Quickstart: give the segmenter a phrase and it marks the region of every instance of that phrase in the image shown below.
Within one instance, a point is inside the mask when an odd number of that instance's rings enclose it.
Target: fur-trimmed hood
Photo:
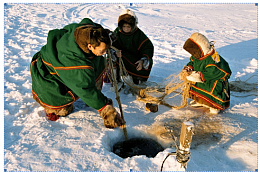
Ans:
[[[110,30],[102,28],[103,27],[98,27],[88,24],[76,28],[74,32],[74,35],[75,41],[78,45],[85,53],[89,53],[91,52],[88,48],[88,44],[92,44],[92,46],[96,46],[94,45],[97,44],[97,42],[103,42],[108,45],[110,44],[110,41],[109,36]]]
[[[193,56],[198,59],[207,55],[213,51],[214,49],[208,39],[202,34],[198,32],[196,32],[192,34],[189,39],[187,39],[183,47],[186,51],[187,51]]]
[[[119,16],[118,21],[118,26],[121,31],[122,31],[122,28],[123,24],[127,23],[128,24],[132,27],[132,31],[134,31],[137,27],[138,19],[134,12],[128,9],[126,9],[122,11]]]
[[[74,33],[75,41],[79,46],[85,53],[90,53],[90,51],[87,46],[90,42],[90,35],[91,31],[93,28],[93,26],[91,25],[85,25],[81,26],[75,29]]]

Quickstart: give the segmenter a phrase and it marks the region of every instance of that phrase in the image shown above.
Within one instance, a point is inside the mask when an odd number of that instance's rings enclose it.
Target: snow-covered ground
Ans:
[[[159,136],[165,132],[164,123],[169,122],[176,124],[176,131],[179,131],[181,122],[190,121],[195,124],[195,134],[192,141],[191,150],[191,159],[187,165],[187,171],[237,171],[257,169],[258,119],[258,87],[254,86],[246,92],[231,91],[231,104],[230,108],[215,116],[185,108],[177,110],[159,106],[159,112],[151,113],[145,110],[145,104],[139,101],[131,94],[120,94],[125,119],[127,123],[127,130],[129,138],[136,137],[154,138],[166,149],[153,158],[148,158],[142,155],[124,159],[120,158],[111,151],[114,144],[125,139],[121,128],[108,129],[103,126],[103,122],[97,111],[84,105],[80,99],[75,104],[75,110],[67,117],[61,118],[55,122],[46,119],[42,108],[32,99],[31,90],[31,81],[29,67],[32,56],[46,43],[46,37],[49,30],[59,28],[87,17],[109,29],[114,30],[117,25],[118,16],[122,9],[128,8],[133,10],[139,18],[139,26],[148,36],[152,41],[155,47],[154,64],[149,80],[158,83],[171,74],[177,74],[189,60],[189,54],[182,49],[183,44],[192,33],[197,31],[206,35],[210,41],[215,41],[216,50],[228,61],[233,72],[230,81],[247,81],[241,86],[258,84],[258,64],[257,7],[254,3],[244,4],[162,4],[158,3],[142,4],[117,3],[105,4],[46,4],[42,3],[20,4],[6,3],[4,7],[4,159],[4,168],[8,171],[107,171],[111,170],[118,171],[125,170],[156,171],[160,169],[163,160],[169,152],[175,151],[169,146],[173,143],[171,139],[166,139]],[[174,171],[177,167],[174,155],[169,157],[165,162],[163,170]],[[110,84],[104,84],[103,93],[114,100],[115,107],[119,110],[114,93],[110,91]]]

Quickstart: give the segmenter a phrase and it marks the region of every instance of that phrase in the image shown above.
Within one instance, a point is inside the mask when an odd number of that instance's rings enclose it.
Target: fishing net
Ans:
[[[141,84],[137,85],[133,82],[132,78],[128,73],[121,58],[119,58],[119,62],[118,60],[120,71],[120,75],[124,83],[128,85],[132,91],[132,93],[136,94],[137,96],[137,100],[147,103],[159,104],[164,105],[171,108],[179,109],[184,107],[188,105],[189,92],[192,82],[190,81],[180,79],[182,74],[182,71],[178,74],[173,74],[168,77],[165,79],[160,83],[156,83],[147,81],[146,84]]]
[[[132,94],[137,94],[137,100],[147,103],[151,103],[159,105],[159,104],[164,105],[171,108],[178,109],[188,106],[189,93],[191,85],[196,83],[190,81],[181,79],[184,71],[182,71],[178,74],[173,74],[164,79],[161,83],[156,83],[148,81],[144,84],[144,83],[137,85],[133,82],[132,77],[128,73],[121,58],[119,58],[118,64],[119,62],[120,76],[124,83],[130,87]],[[241,81],[239,77],[234,81],[229,81],[230,87],[230,91],[235,93],[236,92],[243,93],[247,92],[254,95],[257,95],[258,88],[258,84],[253,82],[248,82],[251,78],[258,75],[254,75],[250,77],[245,81]],[[116,48],[112,47],[113,49],[118,50]],[[185,74],[189,75],[190,73]]]
[[[242,81],[241,80],[239,77],[234,80],[236,81],[232,81],[228,82],[230,83],[230,90],[236,92],[255,92],[253,91],[257,92],[258,84],[259,83],[253,82],[249,82],[253,77],[257,77],[257,75],[252,75],[252,76],[247,79],[248,80]]]

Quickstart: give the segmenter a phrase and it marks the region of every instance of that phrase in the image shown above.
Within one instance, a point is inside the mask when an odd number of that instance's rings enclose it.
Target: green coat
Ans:
[[[107,104],[107,99],[96,86],[96,81],[101,80],[105,67],[104,56],[96,56],[91,53],[86,53],[76,44],[74,36],[74,32],[76,28],[85,24],[90,24],[101,27],[101,25],[94,23],[89,19],[85,18],[79,23],[73,23],[66,26],[62,29],[56,29],[49,31],[47,39],[47,44],[41,48],[41,50],[33,56],[32,61],[30,66],[32,82],[32,94],[40,101],[41,105],[48,108],[59,109],[71,104],[79,98],[91,107],[98,110]]]
[[[220,60],[221,61],[217,63],[213,60],[211,55],[200,58],[201,59],[197,59],[191,55],[190,62],[186,65],[190,67],[195,71],[200,71],[201,73],[201,78],[204,83],[200,83],[198,82],[194,85],[191,87],[190,94],[202,99],[218,109],[223,110],[229,107],[230,103],[230,95],[229,84],[228,79],[229,79],[232,72],[231,71],[227,62],[220,56],[219,55]]]
[[[122,50],[122,59],[127,71],[131,75],[138,77],[145,78],[149,78],[149,74],[150,74],[153,63],[153,59],[152,59],[154,51],[154,47],[152,43],[148,37],[138,28],[132,32],[128,34],[124,33],[119,30],[119,28],[116,28],[114,32],[117,34],[117,39],[113,44],[113,46],[120,50]],[[136,70],[137,65],[135,63],[143,57],[147,57],[150,63],[148,69],[143,69],[139,71]]]

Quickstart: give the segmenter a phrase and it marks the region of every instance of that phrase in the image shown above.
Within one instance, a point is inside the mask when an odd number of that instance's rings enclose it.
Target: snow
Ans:
[[[127,129],[128,137],[140,137],[151,138],[159,142],[166,149],[153,158],[149,158],[144,155],[123,159],[113,153],[112,148],[114,144],[125,139],[121,128],[108,129],[103,126],[103,122],[97,111],[85,105],[80,99],[75,104],[75,110],[67,117],[61,118],[55,122],[47,120],[42,108],[33,100],[31,93],[30,62],[32,57],[46,42],[46,37],[49,30],[59,28],[87,17],[109,29],[114,30],[117,25],[117,19],[122,9],[129,8],[135,12],[139,20],[138,26],[149,36],[155,47],[154,64],[149,81],[160,83],[165,78],[172,74],[177,74],[188,61],[190,56],[182,47],[184,43],[193,32],[200,32],[206,35],[208,39],[216,42],[215,47],[219,54],[227,60],[233,72],[230,81],[240,80],[258,84],[258,67],[257,6],[253,3],[231,4],[208,4],[138,3],[113,3],[87,4],[77,3],[73,4],[59,3],[52,4],[42,3],[6,3],[4,7],[4,69],[4,131],[4,168],[8,171],[127,171],[159,171],[163,161],[167,154],[175,151],[172,139],[164,138],[160,135],[166,131],[164,126],[165,122],[174,122],[176,131],[178,134],[182,122],[193,122],[195,130],[191,145],[191,158],[187,165],[187,171],[253,171],[258,168],[257,163],[258,125],[258,98],[257,89],[246,92],[231,92],[231,103],[230,108],[214,116],[187,108],[176,110],[159,105],[158,112],[152,113],[145,110],[145,104],[139,101],[131,94],[120,94]],[[176,171],[178,166],[175,156],[171,156],[165,161],[163,171]],[[103,94],[113,99],[116,108],[119,112],[118,104],[115,99],[115,93],[111,92],[109,83],[103,86]]]

